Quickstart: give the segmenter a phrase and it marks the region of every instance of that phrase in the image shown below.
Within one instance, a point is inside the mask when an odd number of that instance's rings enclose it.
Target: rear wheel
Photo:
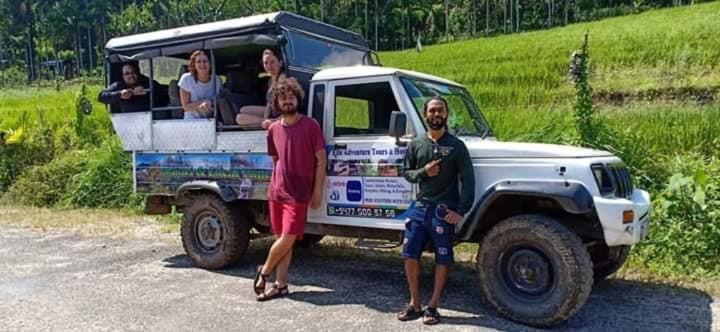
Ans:
[[[189,206],[184,209],[181,231],[181,236],[184,248],[186,252],[197,266],[208,269],[220,269],[234,264],[244,255],[249,243],[249,223],[247,219],[237,206],[227,204],[214,195],[208,194],[203,194],[193,198]]]
[[[479,249],[477,260],[480,285],[486,300],[502,314],[515,321],[529,325],[544,326],[556,324],[566,320],[577,312],[584,304],[590,293],[593,281],[591,259],[581,240],[576,234],[553,219],[539,215],[520,215],[506,219],[494,227],[484,238]]]

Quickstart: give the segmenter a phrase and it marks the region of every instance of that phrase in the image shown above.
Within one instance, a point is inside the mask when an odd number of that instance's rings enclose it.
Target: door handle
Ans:
[[[347,144],[343,143],[337,143],[333,145],[333,148],[336,150],[343,150],[347,149]]]

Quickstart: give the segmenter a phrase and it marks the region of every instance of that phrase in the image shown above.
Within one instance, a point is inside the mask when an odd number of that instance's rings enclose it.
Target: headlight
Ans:
[[[591,167],[594,176],[600,192],[601,196],[607,196],[614,193],[615,190],[613,184],[612,180],[606,168],[603,164],[592,164]]]

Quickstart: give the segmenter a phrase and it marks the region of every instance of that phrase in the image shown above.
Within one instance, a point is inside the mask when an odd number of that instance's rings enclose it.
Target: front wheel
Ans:
[[[477,263],[481,289],[486,300],[502,314],[513,320],[527,325],[546,326],[563,322],[573,315],[583,306],[591,291],[593,282],[593,273],[591,259],[582,242],[575,233],[551,218],[539,215],[518,215],[507,219],[492,228],[482,241],[478,254]]]
[[[249,243],[249,227],[247,218],[241,212],[237,206],[232,206],[224,202],[214,195],[204,194],[193,198],[192,202],[183,212],[183,219],[181,229],[181,236],[184,248],[186,252],[197,266],[207,269],[220,269],[234,264],[244,255]]]

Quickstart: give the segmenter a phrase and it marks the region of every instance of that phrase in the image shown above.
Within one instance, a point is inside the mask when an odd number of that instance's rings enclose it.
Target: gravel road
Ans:
[[[240,264],[228,270],[210,271],[195,268],[178,244],[151,238],[137,239],[117,239],[106,237],[84,237],[64,231],[42,232],[4,226],[0,237],[0,326],[5,330],[225,330],[247,331],[280,329],[303,331],[332,330],[423,330],[421,321],[398,322],[394,313],[405,304],[406,290],[400,259],[360,249],[344,250],[326,246],[297,250],[292,273],[291,297],[264,303],[255,302],[252,287],[253,268],[264,258],[265,245],[253,246]],[[612,279],[595,288],[587,304],[574,318],[556,328],[562,330],[605,330],[699,331],[720,330],[720,305],[710,296],[700,291]],[[452,272],[441,313],[444,317],[443,324],[433,329],[452,330],[525,330],[529,328],[505,320],[483,303],[470,265],[459,264]],[[427,271],[423,276],[427,285],[432,277]]]

